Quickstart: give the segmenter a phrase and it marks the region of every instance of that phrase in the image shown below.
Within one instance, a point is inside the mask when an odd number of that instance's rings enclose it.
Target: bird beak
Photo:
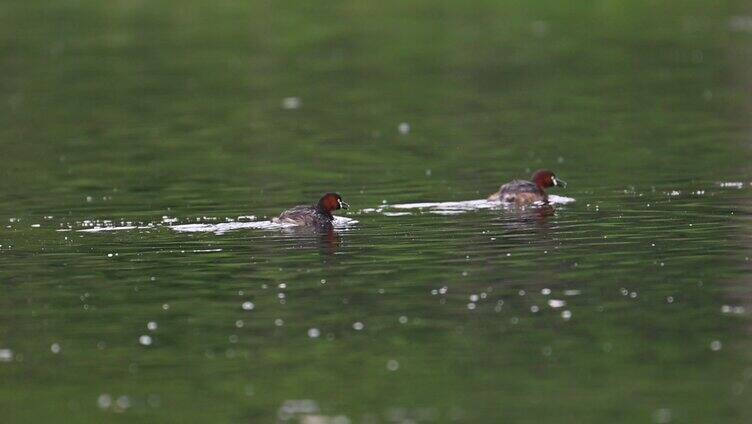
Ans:
[[[344,209],[348,209],[349,207],[349,205],[343,201],[341,200],[339,200],[339,202],[340,208]]]
[[[566,188],[567,184],[565,181],[554,177],[553,180],[554,185],[562,188]]]

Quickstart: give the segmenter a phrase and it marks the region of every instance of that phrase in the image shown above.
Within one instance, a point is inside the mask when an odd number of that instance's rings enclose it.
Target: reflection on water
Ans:
[[[262,2],[59,2],[2,2],[0,6],[0,281],[0,406],[3,422],[284,422],[297,423],[550,422],[752,422],[749,300],[751,185],[745,96],[750,55],[746,13],[737,4],[697,2],[562,3],[558,2],[306,2],[269,5]],[[513,210],[479,199],[508,180],[540,168],[556,168],[570,185],[548,204]],[[292,205],[308,203],[327,190],[341,192],[352,206],[326,232],[276,224],[270,219]]]

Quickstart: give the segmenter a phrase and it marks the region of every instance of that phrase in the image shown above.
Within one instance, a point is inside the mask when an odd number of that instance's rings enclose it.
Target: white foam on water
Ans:
[[[127,226],[107,226],[105,227],[96,227],[78,230],[75,231],[82,232],[93,233],[109,231],[121,231],[137,229],[152,229],[156,227],[149,227]],[[70,231],[68,230],[57,230],[60,231]]]
[[[198,232],[210,232],[220,234],[231,231],[246,229],[277,230],[293,226],[289,224],[276,223],[271,221],[254,221],[252,222],[231,222],[215,224],[187,224],[171,226],[169,228],[177,232],[191,233]]]
[[[548,195],[549,204],[554,204],[563,205],[572,203],[576,201],[576,199],[569,197],[550,194],[551,195]]]
[[[462,214],[466,212],[465,210],[430,210],[429,212],[433,214],[448,216],[451,215],[455,215]]]
[[[364,212],[369,211],[380,212],[387,216],[397,216],[392,212],[382,212],[389,208],[402,210],[413,209],[426,210],[431,213],[443,215],[455,215],[471,211],[491,209],[508,209],[510,206],[497,201],[492,201],[483,199],[475,200],[453,202],[427,202],[386,205],[377,209],[364,210]],[[575,202],[575,198],[555,195],[548,195],[548,203],[552,205],[563,205]],[[543,203],[538,203],[535,205],[540,205]]]
[[[246,229],[269,230],[280,230],[298,227],[298,224],[266,220],[262,221],[253,221],[255,215],[238,216],[239,222],[229,219],[225,222],[215,224],[199,223],[194,224],[164,225],[178,220],[174,218],[164,218],[162,223],[143,226],[130,225],[114,226],[110,225],[98,226],[76,230],[70,228],[58,229],[59,232],[73,231],[91,233],[166,228],[183,233],[196,233],[203,232],[208,233],[223,234],[227,232]],[[507,209],[511,207],[498,201],[491,201],[484,199],[452,202],[426,202],[385,205],[374,208],[365,208],[360,211],[364,213],[379,213],[385,216],[396,217],[412,215],[408,210],[418,210],[440,215],[456,215],[472,211],[494,209]],[[347,230],[359,222],[355,219],[339,216],[335,216],[332,223],[334,228],[340,230]],[[564,205],[575,202],[574,198],[556,195],[548,195],[548,204],[553,205]],[[389,211],[394,208],[399,211]],[[218,218],[204,218],[214,220]]]
[[[223,234],[229,231],[233,231],[245,229],[274,230],[279,230],[293,228],[299,226],[295,224],[270,221],[254,221],[250,222],[230,222],[215,224],[186,224],[167,227],[175,231],[184,233],[203,232],[209,232],[217,234]],[[335,216],[332,224],[335,229],[344,230],[353,226],[359,222],[350,218]]]
[[[731,181],[733,182],[718,182],[718,185],[723,188],[734,188],[741,189],[745,186],[743,182],[735,181]]]
[[[390,205],[391,208],[400,209],[430,209],[453,210],[467,211],[474,210],[496,208],[500,206],[500,202],[494,202],[483,199],[481,200],[475,200],[455,202],[432,202],[414,203]]]
[[[64,229],[58,229],[57,232],[65,232],[72,231],[88,233],[94,233],[120,231],[139,230],[163,228],[168,228],[180,233],[196,233],[203,232],[208,233],[223,234],[227,232],[246,229],[269,230],[282,230],[297,227],[297,224],[268,221],[245,221],[241,222],[230,220],[229,221],[215,224],[200,223],[194,224],[166,225],[154,225],[138,226],[134,225],[112,226],[98,226],[76,230],[68,228]],[[358,223],[358,221],[350,218],[335,216],[332,223],[334,228],[340,230],[346,230]],[[243,219],[256,218],[252,216],[242,216]]]

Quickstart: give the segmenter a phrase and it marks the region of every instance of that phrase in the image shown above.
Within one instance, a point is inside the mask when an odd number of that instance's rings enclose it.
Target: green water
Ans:
[[[752,223],[749,98],[752,64],[752,12],[737,2],[491,2],[382,1],[378,2],[5,1],[0,6],[0,422],[445,423],[750,422],[752,385],[750,260]],[[548,213],[480,209],[449,215],[414,209],[399,217],[371,208],[410,202],[461,201],[483,198],[504,182],[543,167],[554,169],[570,188],[555,193],[577,199]],[[222,233],[174,231],[169,225],[235,222],[250,214],[262,220],[296,204],[312,202],[329,189],[339,191],[352,208],[343,215],[359,223],[329,234],[243,228]],[[129,222],[144,229],[80,232],[93,226],[124,226]]]

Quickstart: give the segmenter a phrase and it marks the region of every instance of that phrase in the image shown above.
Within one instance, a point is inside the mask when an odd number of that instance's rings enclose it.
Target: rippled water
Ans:
[[[308,2],[304,4],[56,1],[0,4],[0,309],[0,409],[4,422],[254,422],[349,423],[512,422],[750,422],[752,369],[750,334],[750,223],[752,218],[749,107],[752,19],[740,4],[694,2],[560,3]],[[482,200],[504,182],[549,167],[570,184],[548,206],[509,210]],[[334,189],[351,205],[329,233],[281,227],[268,221],[286,207],[311,202]]]

